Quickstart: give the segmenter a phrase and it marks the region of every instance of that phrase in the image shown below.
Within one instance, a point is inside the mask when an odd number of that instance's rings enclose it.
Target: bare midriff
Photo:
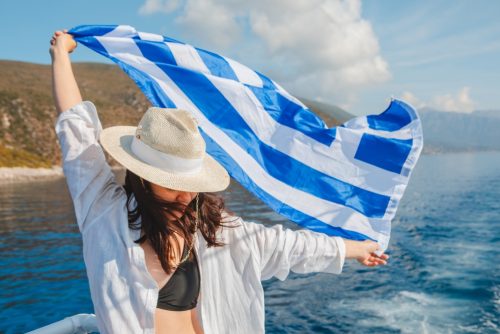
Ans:
[[[156,334],[184,333],[189,334],[202,334],[203,332],[197,317],[195,309],[184,311],[173,311],[161,309],[157,308],[155,314],[155,324]]]
[[[155,312],[155,333],[158,334],[182,333],[191,334],[202,334],[203,331],[195,309],[183,311],[174,311],[157,308]],[[146,265],[149,272],[152,277],[156,282],[159,288],[165,285],[173,274],[166,274],[162,267],[158,257],[156,253],[151,246],[148,241],[147,241],[140,245],[144,250]],[[184,240],[180,239],[180,249],[183,249],[184,245]],[[180,253],[176,253],[175,258],[179,261],[180,257]]]

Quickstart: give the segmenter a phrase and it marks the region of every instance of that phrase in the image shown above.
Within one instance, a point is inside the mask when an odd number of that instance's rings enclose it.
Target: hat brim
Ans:
[[[216,192],[221,191],[227,188],[230,182],[230,178],[226,170],[217,161],[207,154],[203,158],[201,170],[193,174],[173,173],[150,165],[143,161],[132,152],[131,147],[132,141],[135,135],[136,127],[130,126],[115,126],[104,129],[100,135],[100,142],[102,146],[113,158],[130,171],[144,179],[161,186],[176,190],[191,192]]]

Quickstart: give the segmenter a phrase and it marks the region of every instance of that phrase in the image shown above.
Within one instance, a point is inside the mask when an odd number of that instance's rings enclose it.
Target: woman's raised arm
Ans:
[[[60,112],[55,125],[55,129],[60,145],[63,170],[73,202],[78,225],[82,233],[99,220],[101,214],[113,206],[123,204],[126,196],[122,187],[117,183],[98,140],[102,129],[96,108],[91,101],[83,101],[72,70],[69,54],[77,46],[72,36],[63,31],[56,31],[52,37],[50,51],[52,59],[53,91],[56,108]]]
[[[83,101],[73,73],[69,54],[76,48],[77,44],[71,35],[63,31],[56,31],[52,37],[51,42],[51,46],[49,50],[52,60],[52,79],[53,95],[55,102],[56,110],[60,113]]]

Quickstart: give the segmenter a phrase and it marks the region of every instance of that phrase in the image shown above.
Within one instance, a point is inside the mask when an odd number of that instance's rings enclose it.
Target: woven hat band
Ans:
[[[203,163],[203,159],[187,159],[168,154],[154,149],[135,137],[133,137],[131,148],[132,152],[140,159],[144,162],[165,171],[186,174],[193,174],[201,171]]]

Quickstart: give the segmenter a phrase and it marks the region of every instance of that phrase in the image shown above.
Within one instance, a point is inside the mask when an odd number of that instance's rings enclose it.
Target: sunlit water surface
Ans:
[[[300,275],[292,273],[285,282],[273,279],[263,283],[266,295],[266,331],[270,333],[500,333],[500,153],[488,152],[422,156],[393,223],[390,265],[371,270],[351,262],[346,263],[342,275],[316,274]],[[78,313],[93,313],[81,250],[81,239],[74,221],[73,209],[64,179],[0,186],[0,333],[22,333]],[[268,224],[282,223],[293,228],[297,228],[273,212],[235,183],[225,194],[228,207],[245,219]]]

